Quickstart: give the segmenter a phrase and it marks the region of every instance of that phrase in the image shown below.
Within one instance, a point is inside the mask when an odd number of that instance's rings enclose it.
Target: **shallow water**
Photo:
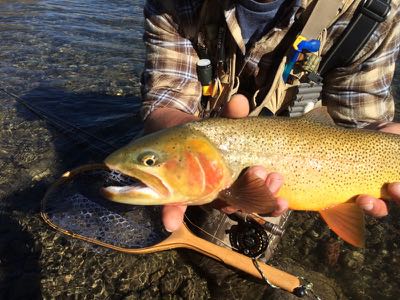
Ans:
[[[135,256],[96,249],[85,244],[63,236],[48,228],[39,217],[40,200],[49,184],[64,171],[80,164],[100,160],[114,148],[126,143],[142,129],[137,113],[139,108],[139,79],[143,65],[144,49],[142,43],[142,8],[144,0],[82,1],[30,0],[0,1],[0,87],[19,96],[48,118],[44,120],[31,112],[14,98],[0,90],[0,120],[1,124],[0,141],[0,299],[71,298],[87,299],[94,298],[132,299],[167,298],[175,299],[242,298],[262,299],[270,294],[265,285],[225,268],[217,263],[184,251],[171,251],[153,255]],[[369,220],[369,248],[362,252],[342,244],[336,251],[337,262],[327,268],[325,247],[336,247],[327,229],[314,215],[302,214],[296,215],[273,263],[297,274],[312,276],[323,286],[335,286],[336,297],[341,298],[341,289],[347,297],[356,299],[389,298],[400,293],[398,273],[400,262],[396,240],[400,237],[399,214],[382,221]],[[396,76],[393,87],[395,98],[400,99],[400,77]],[[80,132],[80,128],[108,142],[97,141],[94,137]],[[326,299],[335,298],[324,293]]]
[[[142,18],[141,13],[142,1],[58,1],[49,1],[1,1],[0,34],[2,40],[0,66],[0,87],[21,96],[34,106],[43,110],[48,115],[53,115],[78,125],[84,129],[105,130],[115,124],[130,120],[129,131],[132,136],[139,127],[137,119],[131,122],[138,108],[139,78],[143,63],[144,50],[141,41]],[[15,101],[2,93],[3,105],[9,108],[15,107]]]

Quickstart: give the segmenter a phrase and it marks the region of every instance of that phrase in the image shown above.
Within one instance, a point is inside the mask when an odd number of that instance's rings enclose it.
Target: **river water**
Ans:
[[[0,88],[22,98],[24,105],[10,94],[0,91],[0,120],[1,124],[0,157],[0,299],[70,298],[79,299],[135,299],[166,298],[171,299],[242,298],[250,295],[254,299],[262,299],[269,295],[264,285],[222,267],[227,274],[223,279],[209,274],[175,251],[141,257],[89,250],[81,243],[67,239],[47,228],[38,216],[40,199],[48,186],[61,172],[79,164],[101,160],[105,155],[134,137],[142,129],[138,113],[140,102],[140,74],[143,66],[144,50],[142,42],[142,9],[144,0],[88,0],[84,1],[66,0],[0,0]],[[336,298],[374,299],[393,298],[400,293],[398,270],[400,266],[399,246],[396,241],[400,236],[399,218],[391,217],[383,221],[369,220],[368,226],[371,249],[359,251],[342,244],[336,252],[339,259],[328,268],[325,262],[326,227],[313,216],[307,214],[294,218],[292,227],[279,250],[280,256],[273,263],[297,274],[312,275],[323,285],[335,286]],[[392,87],[396,98],[400,100],[400,79],[397,74]],[[35,107],[36,114],[26,109],[26,103]],[[327,245],[334,248],[338,240],[334,240]],[[108,143],[95,140],[93,136],[99,137]],[[82,133],[79,129],[89,132],[92,136]],[[214,269],[216,263],[207,261]],[[326,299],[335,299],[326,294]]]
[[[142,11],[143,1],[122,1],[73,1],[0,1],[1,14],[0,19],[1,50],[0,77],[1,87],[24,98],[37,108],[42,108],[47,115],[55,114],[59,118],[70,121],[84,128],[90,127],[103,129],[111,124],[129,120],[137,113],[139,102],[139,79],[143,63],[144,51],[142,41]],[[131,124],[130,133],[134,134],[139,125]],[[2,103],[8,107],[13,106],[15,102],[6,100]]]

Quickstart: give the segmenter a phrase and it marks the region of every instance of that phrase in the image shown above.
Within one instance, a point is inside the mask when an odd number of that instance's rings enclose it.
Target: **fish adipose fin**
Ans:
[[[303,116],[304,118],[312,121],[328,125],[335,126],[336,126],[335,122],[329,114],[326,106],[322,106],[314,109],[310,111]]]
[[[333,231],[340,237],[345,241],[357,247],[365,247],[365,227],[364,212],[357,204],[353,203],[343,203],[328,209],[323,210],[319,212],[324,220]]]
[[[266,182],[255,175],[253,175],[246,172],[244,174],[240,175],[236,181],[228,188],[219,193],[218,198],[226,202],[230,205],[245,212],[252,213],[263,213],[265,214],[273,212],[276,208],[277,202],[275,197],[268,188],[265,183]]]

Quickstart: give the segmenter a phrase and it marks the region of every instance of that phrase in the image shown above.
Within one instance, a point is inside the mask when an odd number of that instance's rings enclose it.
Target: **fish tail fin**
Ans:
[[[327,224],[331,230],[332,230],[340,237],[345,241],[357,247],[365,247],[365,219],[363,210],[355,203],[343,203],[328,209],[323,210],[319,212],[324,220]]]
[[[276,198],[267,187],[264,180],[255,175],[247,172],[238,177],[238,178],[232,185],[232,186],[220,192],[218,198],[224,201],[230,205],[245,212],[252,213],[261,213],[265,214],[273,212],[277,206]]]

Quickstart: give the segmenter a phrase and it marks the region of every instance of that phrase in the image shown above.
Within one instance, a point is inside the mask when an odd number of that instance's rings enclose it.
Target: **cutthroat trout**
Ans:
[[[102,194],[113,201],[139,205],[153,205],[176,204],[198,205],[210,202],[217,198],[221,198],[233,206],[248,212],[268,213],[274,209],[276,201],[260,178],[241,182],[239,175],[247,166],[262,165],[268,170],[281,173],[285,181],[278,195],[288,200],[290,209],[299,210],[318,211],[331,229],[347,242],[360,247],[364,245],[364,213],[354,202],[356,195],[365,194],[386,199],[385,186],[388,182],[400,181],[400,171],[397,166],[400,160],[400,136],[378,132],[359,129],[347,129],[335,126],[332,120],[320,115],[320,111],[311,113],[301,118],[274,117],[268,118],[259,117],[239,119],[209,119],[163,130],[143,137],[116,151],[106,158],[105,163],[109,168],[140,180],[143,184],[139,186],[123,187],[105,187]]]

